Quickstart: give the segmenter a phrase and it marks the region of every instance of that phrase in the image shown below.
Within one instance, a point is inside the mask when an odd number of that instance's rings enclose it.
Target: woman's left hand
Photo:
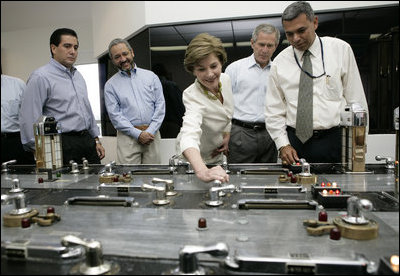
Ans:
[[[229,151],[229,147],[228,146],[230,137],[230,133],[224,133],[224,135],[222,145],[215,149],[212,154],[212,157],[214,157],[218,155],[222,152],[223,154],[227,156]]]

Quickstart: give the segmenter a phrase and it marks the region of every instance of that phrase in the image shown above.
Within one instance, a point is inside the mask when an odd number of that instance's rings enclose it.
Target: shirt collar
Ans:
[[[257,62],[255,59],[254,54],[254,53],[249,57],[248,62],[248,68],[250,68],[254,66],[257,66],[261,68],[261,67]],[[261,69],[270,69],[271,65],[271,60],[269,60],[268,65]]]
[[[131,75],[135,74],[137,70],[137,67],[135,62],[133,68],[130,69]],[[127,72],[125,71],[123,71],[119,69],[119,73],[124,76],[129,76]]]
[[[321,49],[321,48],[318,35],[316,35],[314,41],[311,46],[307,49],[311,54],[312,56],[316,57],[320,55]],[[299,60],[302,59],[304,52],[305,51],[300,51],[293,47],[297,57]]]
[[[58,69],[63,72],[71,73],[73,74],[77,69],[73,66],[72,65],[71,70],[66,67],[53,58],[51,58],[50,63],[51,64]]]

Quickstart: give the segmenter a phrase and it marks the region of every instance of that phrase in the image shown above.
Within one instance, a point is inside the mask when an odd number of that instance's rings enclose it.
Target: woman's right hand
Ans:
[[[216,180],[218,180],[222,182],[222,183],[229,182],[229,176],[224,169],[220,166],[216,166],[209,169],[207,167],[204,169],[197,171],[196,172],[196,176],[201,180],[205,182],[210,182]]]

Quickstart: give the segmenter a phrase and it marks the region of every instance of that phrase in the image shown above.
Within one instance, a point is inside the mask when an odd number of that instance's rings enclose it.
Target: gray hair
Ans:
[[[309,21],[313,21],[315,16],[313,10],[311,6],[308,2],[303,1],[300,1],[293,3],[287,7],[284,11],[282,15],[282,22],[285,21],[290,21],[296,18],[301,14],[304,13]]]
[[[280,32],[275,26],[268,24],[259,24],[254,30],[252,34],[252,39],[254,43],[256,42],[259,34],[261,32],[268,34],[274,34],[275,32],[276,41],[276,45],[278,45],[280,40]]]
[[[128,42],[127,40],[119,38],[115,38],[117,39],[112,40],[109,45],[108,48],[109,57],[112,59],[111,52],[111,48],[116,45],[123,43],[125,44],[130,51],[132,51],[132,47],[131,46]]]

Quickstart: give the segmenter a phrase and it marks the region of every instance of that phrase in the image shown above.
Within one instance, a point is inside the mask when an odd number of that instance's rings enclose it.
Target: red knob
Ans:
[[[323,211],[320,211],[318,216],[318,220],[321,221],[328,221],[328,217],[327,212]]]
[[[55,211],[54,207],[48,207],[47,210],[47,214],[51,213],[55,213]]]
[[[39,177],[41,178],[38,178],[38,183],[43,183],[44,182],[43,178]]]
[[[336,228],[331,229],[330,234],[330,239],[335,240],[339,240],[341,237],[341,232],[338,228],[334,227]]]
[[[25,218],[21,219],[21,226],[22,228],[26,228],[30,227],[30,219],[28,218]]]
[[[202,228],[207,228],[207,222],[205,218],[199,218],[198,223],[198,228],[204,229]]]

